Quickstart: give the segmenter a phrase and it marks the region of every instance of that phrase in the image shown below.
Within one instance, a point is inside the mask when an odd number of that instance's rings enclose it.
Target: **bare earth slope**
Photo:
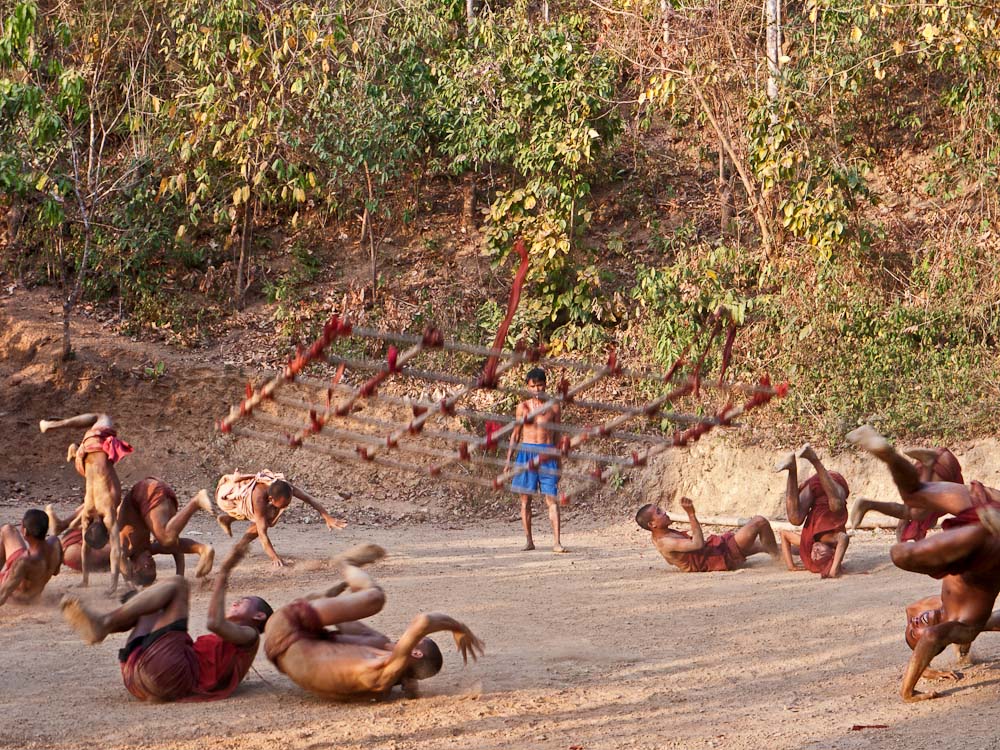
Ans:
[[[972,649],[977,662],[959,682],[931,685],[946,692],[943,699],[906,706],[895,695],[908,651],[902,640],[903,604],[935,590],[934,581],[897,570],[888,561],[889,534],[864,532],[853,538],[844,579],[824,582],[807,573],[789,574],[762,557],[735,573],[686,575],[668,568],[627,516],[570,514],[564,540],[573,554],[558,557],[543,551],[549,535],[543,517],[535,520],[540,551],[521,554],[518,524],[447,511],[448,488],[416,488],[395,477],[370,475],[218,438],[210,426],[246,380],[235,370],[219,370],[224,351],[178,352],[114,338],[87,320],[75,341],[80,354],[67,370],[53,370],[59,320],[38,297],[18,292],[0,307],[0,521],[15,521],[26,508],[54,498],[64,512],[79,494],[80,481],[62,458],[71,435],[39,435],[38,418],[92,409],[111,410],[138,451],[120,464],[125,485],[149,473],[161,474],[185,493],[211,484],[221,471],[261,463],[290,470],[321,497],[349,491],[353,497],[339,506],[353,523],[343,532],[331,533],[301,511],[276,529],[272,538],[294,565],[275,571],[257,547],[234,575],[233,593],[259,593],[276,605],[329,585],[333,575],[325,560],[348,544],[368,540],[386,546],[391,556],[373,569],[388,593],[388,606],[373,624],[394,635],[421,609],[443,610],[467,622],[488,644],[485,658],[464,670],[448,636],[439,635],[446,665],[418,701],[326,703],[298,690],[260,654],[247,680],[229,700],[209,704],[149,705],[137,702],[123,689],[115,656],[125,636],[113,636],[97,647],[85,647],[59,616],[58,597],[78,584],[80,576],[64,569],[37,605],[0,607],[1,701],[5,713],[0,748],[254,748],[263,747],[419,750],[438,748],[829,748],[1000,748],[995,709],[1000,695],[1000,637],[987,633]],[[679,454],[634,485],[649,496],[694,489],[707,511],[743,514],[773,505],[772,452],[744,447],[745,457],[732,464],[714,434],[695,453]],[[197,515],[188,532],[226,551],[230,542],[207,515]],[[880,474],[862,460],[844,457],[858,485],[876,495]],[[191,620],[193,633],[203,633],[208,593],[196,585]],[[963,461],[996,466],[990,446],[964,446]],[[113,606],[102,594],[106,574],[82,594],[97,607]],[[146,377],[141,365],[165,361],[167,373],[157,380]],[[720,498],[737,476],[742,490],[729,505]],[[428,523],[410,522],[429,504]]]

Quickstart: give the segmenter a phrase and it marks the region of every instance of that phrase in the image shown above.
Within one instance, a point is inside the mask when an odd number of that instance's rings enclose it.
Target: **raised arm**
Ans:
[[[252,502],[253,506],[253,525],[249,528],[244,536],[244,540],[249,540],[259,536],[262,548],[271,560],[275,567],[284,567],[284,562],[277,554],[268,536],[269,523],[266,511],[267,502],[265,494],[260,497],[255,495]]]
[[[508,451],[506,459],[506,465],[505,470],[509,467],[512,455],[516,444],[520,442],[523,429],[523,424],[517,422],[510,435]],[[515,411],[515,420],[522,420],[526,412],[526,405],[522,402],[517,407]]]
[[[662,552],[696,552],[704,548],[705,544],[703,529],[696,517],[693,501],[687,497],[683,497],[680,502],[682,508],[686,511],[691,529],[691,539],[680,536],[666,536],[655,539],[656,546]]]
[[[226,618],[225,613],[226,609],[225,598],[230,573],[244,556],[251,539],[245,536],[233,548],[223,562],[216,576],[209,605],[206,625],[208,629],[226,641],[238,646],[247,646],[259,640],[258,630],[248,625],[242,625]]]
[[[317,511],[324,520],[328,528],[332,530],[344,528],[347,524],[346,520],[334,517],[326,511],[324,507],[313,497],[308,493],[293,484],[292,489],[292,495],[305,503]]]
[[[391,655],[386,661],[381,672],[376,690],[387,690],[397,683],[405,671],[412,652],[425,637],[435,632],[450,631],[454,634],[456,645],[463,658],[463,662],[467,664],[470,655],[474,660],[484,653],[485,647],[483,642],[464,624],[442,613],[425,613],[416,616],[400,639],[396,642]]]

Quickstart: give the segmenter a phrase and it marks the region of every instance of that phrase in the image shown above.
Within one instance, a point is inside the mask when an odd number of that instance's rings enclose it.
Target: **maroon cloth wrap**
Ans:
[[[969,486],[971,506],[957,515],[942,522],[942,528],[946,530],[959,527],[981,523],[976,508],[991,506],[1000,508],[1000,503],[997,503],[990,498],[983,484],[977,481],[972,481]]]
[[[85,464],[86,456],[91,453],[104,452],[113,465],[134,450],[132,446],[118,438],[116,432],[113,428],[103,427],[88,430],[77,450],[75,465],[77,472],[82,476],[86,477]]]
[[[295,643],[300,640],[328,640],[334,632],[325,629],[316,610],[307,600],[301,599],[292,602],[273,614],[268,627],[265,651],[266,657],[280,669],[277,660]]]
[[[735,532],[728,532],[721,536],[712,534],[705,537],[705,545],[702,549],[695,552],[683,553],[685,565],[678,567],[686,572],[712,572],[736,570],[745,563],[746,557],[735,541]],[[691,537],[684,532],[680,532],[689,538]]]
[[[199,682],[199,663],[190,637],[186,631],[173,630],[162,635],[146,647],[136,648],[120,666],[125,687],[136,697],[142,700],[174,701],[191,695]]]
[[[64,555],[63,564],[75,570],[80,571],[81,567],[79,561],[75,561],[71,562],[65,558],[65,552],[71,547],[75,545],[82,545],[83,539],[83,531],[78,527],[67,531],[60,537],[60,541]]]
[[[939,448],[937,452],[937,457],[934,464],[931,468],[931,480],[965,484],[963,475],[957,458],[948,448]],[[927,533],[937,525],[942,513],[932,513],[922,519],[908,521],[903,527],[900,541],[917,541],[926,537]],[[913,466],[923,473],[925,466],[919,461],[915,461]]]
[[[193,644],[199,667],[199,674],[197,683],[192,694],[184,698],[184,702],[203,702],[223,699],[232,694],[247,674],[255,658],[259,641],[255,641],[250,645],[241,647],[227,641],[215,634],[208,634],[199,637]]]
[[[0,584],[4,583],[15,563],[27,553],[27,549],[23,547],[20,547],[7,556],[5,563],[0,573]]]
[[[848,515],[846,503],[841,511],[835,512],[830,510],[828,497],[821,484],[818,475],[814,475],[798,486],[800,494],[807,487],[812,491],[813,503],[805,518],[801,532],[800,547],[800,556],[806,569],[828,578],[833,562],[833,554],[822,547],[814,549],[819,537],[831,533],[845,532]],[[829,472],[830,478],[849,494],[849,487],[843,476],[836,472]]]
[[[178,507],[175,491],[167,484],[156,477],[148,477],[134,484],[126,499],[131,502],[141,517],[145,518],[155,508],[165,502],[172,502],[175,511]]]

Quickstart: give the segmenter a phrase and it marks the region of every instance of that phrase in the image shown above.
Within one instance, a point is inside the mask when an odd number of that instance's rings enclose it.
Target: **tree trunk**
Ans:
[[[470,233],[476,228],[476,210],[477,204],[476,181],[476,174],[473,170],[469,170],[463,176],[463,201],[462,228],[463,232]]]
[[[766,34],[766,48],[768,75],[767,86],[767,96],[772,105],[776,104],[778,98],[779,88],[780,63],[782,42],[781,19],[781,0],[765,0]],[[777,113],[772,111],[772,123],[777,121]]]
[[[235,306],[237,310],[243,310],[245,303],[245,294],[249,286],[244,277],[248,277],[252,245],[253,224],[254,196],[252,192],[244,205],[238,260],[235,276]]]
[[[731,233],[734,211],[731,177],[731,172],[724,149],[720,142],[718,161],[718,191],[720,207],[720,232],[724,237]]]

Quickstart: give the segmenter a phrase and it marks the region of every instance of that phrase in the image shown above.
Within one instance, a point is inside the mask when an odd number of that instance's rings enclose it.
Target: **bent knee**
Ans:
[[[175,575],[168,579],[167,583],[174,588],[179,593],[187,594],[190,589],[190,585],[185,577],[181,575]]]
[[[378,585],[360,592],[357,592],[364,595],[365,608],[373,612],[378,612],[384,607],[386,600],[383,590]]]
[[[755,515],[750,519],[749,523],[757,529],[761,529],[769,526],[770,524],[767,518],[761,515]]]
[[[912,566],[913,558],[912,549],[913,545],[906,542],[902,542],[893,545],[890,549],[890,559],[896,566],[905,569]]]
[[[838,545],[848,546],[850,542],[850,536],[845,532],[839,532],[836,536],[836,541]]]

